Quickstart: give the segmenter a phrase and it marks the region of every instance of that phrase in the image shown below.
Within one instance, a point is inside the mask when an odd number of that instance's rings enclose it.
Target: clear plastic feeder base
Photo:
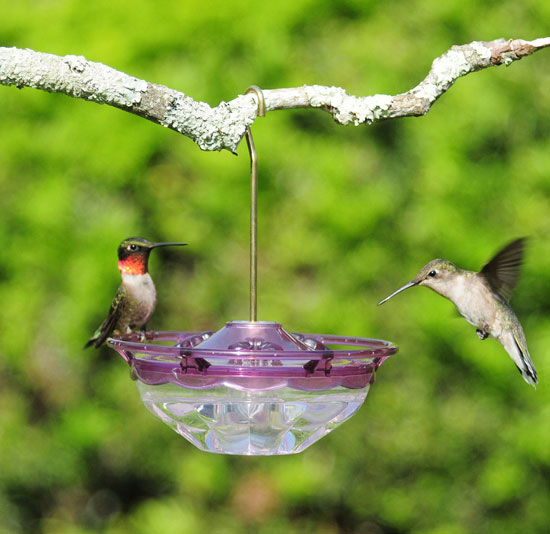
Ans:
[[[111,339],[109,343],[128,361],[143,402],[150,411],[201,450],[224,454],[257,455],[291,454],[301,452],[352,416],[364,402],[376,371],[383,361],[398,349],[390,343],[382,340],[308,334],[289,334],[278,322],[229,322],[219,332],[148,332],[146,343],[131,341],[140,335],[132,334]],[[148,341],[172,342],[167,345]]]
[[[283,385],[266,390],[247,388],[242,390],[230,385],[221,385],[205,391],[188,389],[184,390],[173,384],[150,386],[138,380],[138,389],[143,401],[149,410],[201,450],[218,453],[248,455],[265,455],[299,453],[352,416],[362,404],[367,394],[369,385],[358,390],[351,390],[340,386],[330,391],[302,391]]]

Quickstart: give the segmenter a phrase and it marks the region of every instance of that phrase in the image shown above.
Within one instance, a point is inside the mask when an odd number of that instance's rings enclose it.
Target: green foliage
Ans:
[[[227,320],[248,317],[248,156],[243,145],[237,158],[228,153],[203,153],[188,139],[119,110],[36,91],[0,87],[0,423],[0,533],[89,534],[216,532],[414,534],[544,533],[550,528],[548,479],[550,471],[550,242],[550,98],[550,52],[542,51],[522,62],[473,74],[459,81],[424,118],[390,121],[369,127],[340,127],[319,110],[272,112],[252,126],[260,162],[260,318],[281,321],[289,330],[382,337],[400,344],[400,352],[383,365],[365,406],[351,421],[298,457],[234,458],[201,453],[150,415],[141,404],[124,362],[109,349],[82,351],[82,345],[104,316],[119,281],[114,255],[119,241],[131,235],[190,242],[184,251],[158,250],[150,267],[158,286],[159,304],[151,326],[160,329],[217,329]],[[26,2],[13,2],[1,12],[0,43],[58,54],[78,54],[213,104],[231,99],[254,83],[269,89],[313,83],[342,86],[356,95],[405,92],[425,76],[433,59],[452,45],[501,37],[537,38],[548,35],[549,4],[535,1],[468,2],[424,0],[408,2],[286,0],[275,3],[108,1]],[[536,392],[524,383],[501,346],[491,340],[480,342],[470,325],[454,316],[453,305],[424,289],[412,289],[378,309],[375,303],[414,276],[423,263],[439,256],[476,270],[509,239],[531,235],[524,273],[512,303],[523,324],[541,382]]]

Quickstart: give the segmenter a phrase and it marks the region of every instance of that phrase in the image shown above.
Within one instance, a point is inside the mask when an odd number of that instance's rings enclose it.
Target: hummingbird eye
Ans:
[[[428,274],[428,276],[432,277],[432,278],[436,276],[437,272],[435,270],[431,270]]]
[[[127,249],[131,251],[135,251],[138,250],[138,246],[135,244],[129,244],[127,248]]]

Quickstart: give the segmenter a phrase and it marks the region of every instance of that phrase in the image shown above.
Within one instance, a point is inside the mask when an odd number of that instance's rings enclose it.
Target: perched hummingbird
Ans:
[[[526,382],[534,386],[537,384],[537,372],[530,358],[524,333],[520,323],[508,302],[519,279],[525,240],[521,238],[510,243],[499,252],[478,272],[463,270],[446,260],[436,259],[425,265],[414,279],[378,303],[380,305],[407,288],[419,285],[426,286],[453,302],[462,316],[475,327],[479,338],[483,340],[490,336],[494,337],[510,355]]]
[[[121,273],[122,282],[116,294],[106,318],[86,344],[85,348],[92,345],[99,348],[111,334],[120,334],[129,333],[137,329],[143,329],[156,308],[156,290],[152,279],[148,271],[148,261],[151,250],[155,248],[167,246],[184,246],[188,243],[153,243],[142,237],[134,237],[123,240],[118,249],[118,267]]]

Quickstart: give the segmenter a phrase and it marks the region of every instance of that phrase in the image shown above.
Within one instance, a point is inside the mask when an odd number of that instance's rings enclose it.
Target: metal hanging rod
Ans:
[[[257,322],[257,257],[258,253],[257,244],[257,205],[258,175],[257,156],[251,132],[250,127],[246,127],[245,133],[251,164],[251,186],[250,209],[250,322]],[[255,93],[258,101],[258,116],[265,116],[265,99],[262,91],[257,85],[251,85],[244,94]]]

